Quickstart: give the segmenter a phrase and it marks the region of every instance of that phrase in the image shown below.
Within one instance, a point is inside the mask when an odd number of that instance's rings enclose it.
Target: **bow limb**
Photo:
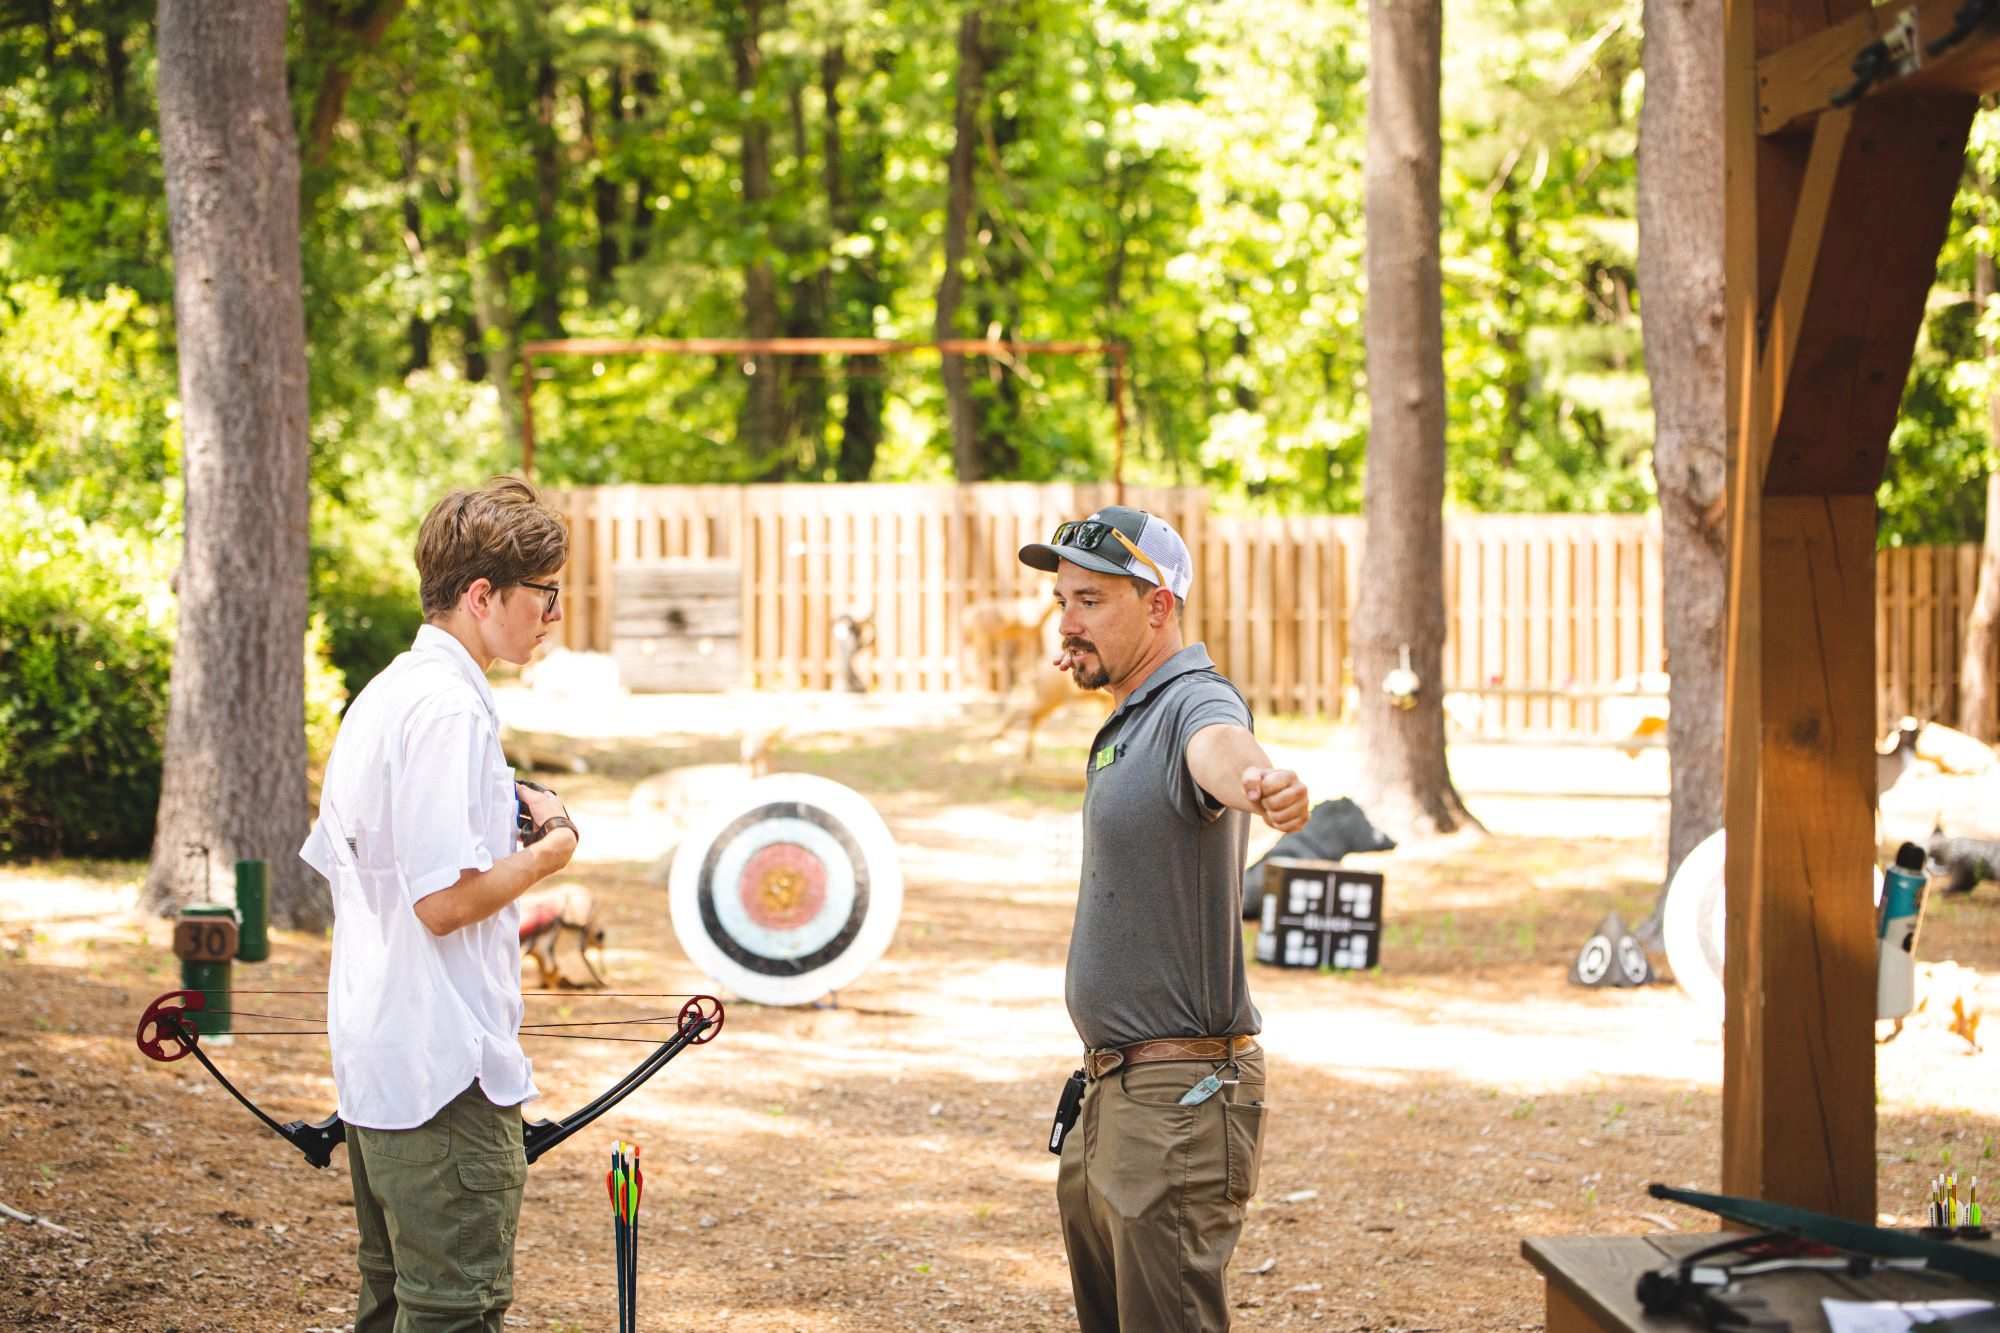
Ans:
[[[188,1015],[206,1007],[206,996],[200,991],[178,991],[165,994],[148,1006],[140,1021],[136,1042],[142,1053],[157,1061],[170,1062],[190,1054],[236,1100],[274,1132],[300,1150],[310,1164],[320,1169],[329,1166],[333,1148],[345,1140],[345,1126],[336,1113],[314,1124],[299,1120],[281,1124],[239,1090],[201,1048],[199,1030]]]
[[[190,1052],[226,1091],[268,1127],[301,1151],[309,1163],[318,1169],[329,1166],[333,1148],[345,1141],[345,1125],[336,1112],[316,1124],[298,1120],[281,1124],[255,1104],[229,1081],[201,1049],[198,1042],[191,1043]]]
[[[310,1164],[320,1169],[329,1165],[333,1148],[345,1141],[346,1125],[336,1113],[314,1124],[302,1120],[280,1123],[240,1091],[201,1049],[199,1031],[188,1013],[206,1008],[206,998],[200,991],[179,991],[165,994],[148,1006],[139,1023],[137,1045],[148,1058],[165,1063],[191,1055],[236,1100],[275,1133],[300,1150]],[[675,1035],[652,1052],[610,1088],[559,1121],[523,1121],[524,1150],[529,1163],[585,1127],[622,1100],[688,1046],[712,1040],[721,1030],[724,1015],[721,1003],[710,996],[695,996],[683,1007]]]
[[[525,1160],[532,1165],[541,1155],[588,1125],[616,1105],[690,1045],[705,1043],[719,1033],[723,1022],[723,1007],[714,997],[696,996],[683,1008],[676,1034],[648,1055],[608,1089],[560,1120],[523,1121]]]

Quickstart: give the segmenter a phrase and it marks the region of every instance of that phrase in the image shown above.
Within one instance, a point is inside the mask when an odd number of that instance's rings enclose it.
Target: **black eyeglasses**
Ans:
[[[545,593],[544,605],[542,613],[545,617],[554,613],[561,591],[561,584],[545,584],[530,582],[523,580],[517,585]]]
[[[1158,565],[1141,550],[1135,542],[1111,524],[1098,520],[1083,520],[1062,523],[1056,530],[1049,544],[1087,551],[1097,551],[1109,537],[1114,539],[1153,572],[1157,584],[1162,587],[1171,587]]]

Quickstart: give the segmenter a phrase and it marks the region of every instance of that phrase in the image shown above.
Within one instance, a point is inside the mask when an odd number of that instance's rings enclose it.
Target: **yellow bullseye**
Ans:
[[[759,884],[758,895],[762,905],[767,912],[780,915],[795,911],[803,904],[806,894],[805,877],[791,869],[776,869],[763,876]]]

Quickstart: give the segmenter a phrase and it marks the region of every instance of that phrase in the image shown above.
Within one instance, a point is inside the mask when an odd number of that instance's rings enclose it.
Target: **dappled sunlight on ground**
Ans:
[[[733,728],[779,712],[796,728],[777,744],[777,768],[817,772],[854,786],[882,811],[903,850],[906,904],[888,955],[821,1007],[771,1008],[730,997],[726,1027],[529,1173],[513,1318],[529,1329],[608,1327],[614,1306],[601,1156],[614,1136],[645,1146],[640,1327],[840,1331],[1074,1327],[1054,1210],[1048,1115],[1079,1053],[1062,1002],[1088,720],[1059,714],[1028,765],[1013,740],[993,741],[991,702],[902,708],[883,699],[754,696],[620,703],[649,732],[622,742],[608,719],[533,714],[550,736],[584,736],[585,774],[546,773],[585,826],[585,856],[564,877],[596,895],[614,990],[646,994],[710,989],[675,942],[655,865],[680,834],[631,812],[631,788],[664,762],[725,763],[739,752]],[[1721,1036],[1673,986],[1585,992],[1563,982],[1575,949],[1608,909],[1635,923],[1652,909],[1663,849],[1654,827],[1635,837],[1448,837],[1366,859],[1388,877],[1383,967],[1356,975],[1252,967],[1272,1070],[1270,1140],[1230,1287],[1240,1327],[1511,1329],[1540,1326],[1540,1282],[1517,1254],[1522,1235],[1708,1228],[1707,1219],[1648,1198],[1646,1183],[1717,1184]],[[160,1067],[134,1050],[131,1030],[145,1002],[178,984],[167,923],[136,915],[137,866],[56,865],[0,873],[0,1201],[64,1228],[0,1224],[0,1325],[65,1317],[78,1328],[258,1332],[345,1328],[354,1306],[346,1157],[314,1172],[187,1061]],[[1997,1062],[1926,1020],[1882,1048],[1878,1067],[1882,1211],[1907,1218],[1936,1170],[1993,1168]],[[1601,829],[1609,805],[1664,812],[1656,795],[1576,796],[1586,771],[1644,786],[1649,759],[1491,747],[1492,775],[1538,791],[1530,824]],[[319,1118],[334,1106],[323,1037],[218,1047],[221,1066],[283,1118]],[[1932,903],[1920,951],[1976,968],[1980,999],[2000,1003],[2000,892]],[[646,1054],[643,1044],[531,1041],[542,1098],[528,1114],[555,1117],[581,1104]],[[1279,720],[1280,748],[1332,796],[1355,761],[1349,737],[1312,723]],[[317,989],[324,977],[326,941],[278,931],[270,964],[236,969],[238,987]],[[530,996],[531,1021],[667,1014],[679,1000]]]

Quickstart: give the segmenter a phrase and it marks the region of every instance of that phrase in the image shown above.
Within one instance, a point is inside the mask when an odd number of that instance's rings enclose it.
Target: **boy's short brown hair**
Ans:
[[[554,574],[568,562],[569,537],[561,517],[526,479],[497,475],[475,490],[454,490],[436,503],[423,520],[417,540],[416,559],[425,621],[433,621],[450,613],[472,582],[485,577],[497,591]]]

